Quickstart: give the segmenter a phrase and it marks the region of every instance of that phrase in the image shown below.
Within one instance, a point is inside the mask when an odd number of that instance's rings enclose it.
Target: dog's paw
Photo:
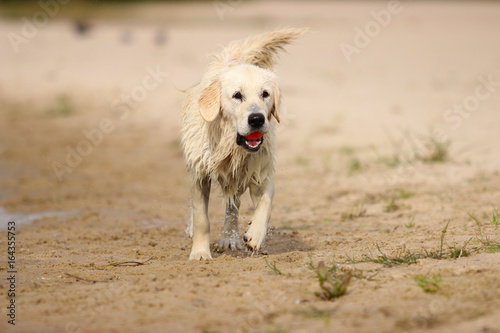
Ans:
[[[247,231],[243,237],[243,239],[247,248],[252,251],[256,251],[259,250],[265,238],[266,234],[266,229],[264,228],[259,228],[263,230],[260,230],[251,226],[248,231]]]
[[[210,251],[196,251],[192,250],[190,255],[189,258],[189,260],[207,260],[212,259],[212,257]]]
[[[219,244],[219,249],[224,250],[229,250],[227,249],[236,250],[242,250],[243,248],[242,241],[241,243],[240,237],[237,233],[236,235],[227,236],[223,236]]]

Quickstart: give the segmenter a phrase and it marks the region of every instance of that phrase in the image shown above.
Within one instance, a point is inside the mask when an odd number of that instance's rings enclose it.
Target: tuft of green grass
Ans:
[[[461,247],[455,248],[451,248],[448,257],[451,258],[456,258],[467,257],[471,254],[470,253],[466,248],[468,244],[472,239],[473,238],[469,238]]]
[[[71,99],[69,95],[63,94],[62,94],[58,96],[56,101],[54,105],[48,108],[46,111],[47,114],[53,116],[69,116],[75,113],[75,108]]]
[[[384,165],[389,168],[394,168],[401,164],[403,162],[402,161],[401,157],[396,154],[395,154],[388,157],[380,156],[378,158],[379,163],[380,163]]]
[[[421,161],[425,163],[443,163],[449,161],[449,153],[450,141],[447,140],[445,141],[440,140],[431,134],[429,138],[420,142],[420,148],[410,136],[408,136],[408,140],[409,144],[413,147],[413,152],[416,159]]]
[[[349,209],[349,211],[341,213],[341,220],[343,221],[350,220],[354,220],[357,218],[366,216],[366,208],[364,208],[364,201],[360,201],[362,202],[356,204]]]
[[[382,264],[388,267],[392,267],[397,265],[408,264],[408,265],[413,264],[417,262],[417,260],[421,258],[421,254],[416,254],[409,252],[396,256],[392,257],[387,256],[380,248],[379,244],[375,244],[380,254],[376,257],[364,256],[364,261]]]
[[[450,141],[439,140],[435,135],[431,134],[429,138],[422,138],[418,140],[415,140],[410,133],[404,133],[403,137],[399,138],[394,138],[388,131],[387,134],[393,147],[393,151],[392,155],[379,157],[380,162],[390,168],[396,167],[400,165],[412,166],[415,162],[420,161],[426,163],[443,163],[449,161],[450,157],[449,149],[450,145]]]
[[[414,223],[415,218],[413,216],[408,223],[404,225],[408,228],[412,228],[415,227],[415,221]]]
[[[302,156],[297,156],[295,159],[295,164],[299,166],[308,166],[309,164],[309,163],[308,159]]]
[[[438,325],[439,321],[438,316],[432,313],[424,314],[417,314],[413,313],[406,317],[399,319],[395,322],[395,327],[402,331],[412,331],[416,329],[429,329],[434,327]]]
[[[291,274],[289,273],[284,273],[279,270],[276,266],[276,263],[273,263],[271,264],[268,262],[266,257],[264,257],[264,259],[267,265],[275,274],[285,276],[291,276]]]
[[[476,223],[478,227],[479,235],[480,238],[478,239],[482,244],[484,249],[488,252],[492,253],[496,253],[500,252],[500,244],[491,243],[491,241],[487,238],[489,237],[484,237],[482,231],[481,224],[477,218],[472,215],[472,214],[468,213],[468,214]]]
[[[398,204],[395,199],[391,199],[387,204],[384,209],[384,212],[394,212],[400,209],[401,207],[402,206]]]
[[[398,139],[393,138],[390,133],[386,130],[386,134],[391,142],[393,150],[392,154],[389,156],[379,156],[379,161],[383,164],[390,168],[398,167],[400,164],[410,162],[406,157],[403,150],[404,140]]]
[[[500,251],[500,244],[496,244],[488,243],[489,244],[485,245],[485,250],[490,253],[499,253]]]
[[[404,200],[409,199],[409,198],[414,196],[415,194],[414,192],[408,191],[404,189],[399,189],[398,193],[400,198]]]
[[[490,222],[495,226],[496,226],[500,225],[500,213],[495,209],[493,209],[492,214],[492,216]]]
[[[270,326],[272,327],[267,327],[266,329],[266,333],[286,333],[287,331],[279,327],[275,326]]]
[[[440,141],[434,137],[430,138],[429,150],[426,155],[419,157],[423,162],[432,163],[441,163],[445,162],[449,160],[449,153],[450,141]]]
[[[395,256],[388,256],[381,250],[379,245],[375,244],[380,254],[376,257],[365,255],[362,261],[382,264],[388,267],[392,267],[398,265],[406,264],[408,265],[417,263],[417,260],[426,258],[437,259],[445,259],[465,257],[470,255],[471,251],[466,249],[472,238],[468,239],[461,247],[450,247],[449,252],[445,252],[444,247],[444,241],[450,221],[449,220],[443,229],[442,228],[440,239],[440,246],[438,251],[426,251],[424,248],[423,252],[415,253],[408,251],[402,252]]]
[[[387,267],[391,267],[404,264],[409,265],[417,263],[418,260],[427,258],[439,260],[446,259],[454,259],[469,256],[474,253],[483,250],[492,253],[500,253],[500,244],[491,242],[488,238],[484,236],[482,230],[480,222],[474,216],[469,213],[469,216],[476,221],[478,228],[479,236],[469,238],[463,245],[445,248],[445,237],[447,233],[450,222],[449,220],[441,231],[439,247],[437,250],[431,251],[424,249],[420,252],[402,251],[393,256],[389,256],[382,251],[379,245],[375,242],[379,255],[375,257],[372,255],[363,255],[361,259],[357,260],[354,256],[345,255],[346,259],[342,264],[357,264],[363,262],[371,262],[381,264]],[[481,245],[470,249],[468,244]],[[413,223],[413,219],[409,222]],[[358,277],[356,274],[352,276]]]
[[[414,277],[414,281],[418,284],[417,285],[421,287],[424,292],[434,294],[438,292],[440,290],[441,286],[442,279],[440,275],[427,276],[423,275],[418,275]]]
[[[315,295],[325,300],[331,300],[339,297],[345,294],[352,277],[352,275],[348,272],[341,275],[335,275],[329,271],[323,261],[318,263],[316,271],[320,286],[321,291],[315,293]]]
[[[344,263],[349,264],[357,264],[361,262],[363,262],[356,259],[354,254],[353,253],[352,257],[347,254],[344,254],[345,258],[346,256],[346,261],[345,259]]]
[[[340,147],[339,151],[341,154],[348,155],[353,155],[356,149],[350,146],[342,146],[344,147]]]
[[[310,318],[322,318],[327,326],[330,322],[331,311],[323,310],[317,308],[313,306],[309,309],[305,309],[299,312],[303,315]]]
[[[439,258],[442,258],[443,251],[444,239],[447,231],[448,225],[449,227],[450,220],[448,220],[448,221],[441,233],[440,242],[440,247]]]
[[[312,258],[312,254],[310,252],[309,257],[308,269],[309,268],[311,270],[315,271],[316,270],[316,266],[315,268]]]
[[[429,252],[425,250],[425,255],[422,257],[424,258],[441,259],[449,257],[445,255],[443,255],[444,251],[443,249],[444,245],[444,241],[450,221],[449,219],[445,226],[441,232],[440,240],[440,244],[439,251],[433,251]]]
[[[353,175],[353,174],[362,170],[362,165],[360,161],[357,157],[351,157],[348,163],[348,171],[349,175]]]

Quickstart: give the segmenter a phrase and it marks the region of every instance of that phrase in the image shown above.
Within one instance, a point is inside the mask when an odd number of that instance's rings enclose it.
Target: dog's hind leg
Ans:
[[[252,250],[255,251],[259,250],[266,235],[268,223],[271,215],[271,208],[274,195],[274,183],[271,178],[267,178],[262,185],[250,184],[250,193],[255,207],[255,211],[249,228],[243,238],[247,247]]]
[[[210,179],[204,179],[200,181],[194,181],[192,185],[192,217],[192,239],[193,243],[191,253],[189,258],[190,260],[211,259],[209,234],[210,226],[208,216],[208,204],[211,184]]]
[[[239,215],[240,199],[238,195],[234,200],[227,200],[226,207],[225,221],[222,233],[222,237],[220,243],[220,248],[223,249],[239,250],[243,249],[238,229],[238,217]]]
[[[193,211],[192,202],[191,200],[190,209],[190,214],[188,220],[188,225],[185,231],[186,236],[190,238],[194,237],[193,236]]]

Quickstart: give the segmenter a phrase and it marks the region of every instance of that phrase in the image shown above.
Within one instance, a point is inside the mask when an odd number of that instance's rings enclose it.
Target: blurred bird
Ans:
[[[164,30],[161,29],[157,31],[155,35],[155,43],[160,46],[165,44],[167,40],[167,38],[166,34]]]
[[[77,19],[74,23],[75,32],[80,35],[86,35],[92,27],[90,23],[79,19]]]
[[[128,30],[123,30],[120,36],[120,41],[125,44],[127,44],[131,42],[132,40],[132,35],[131,31],[127,29]]]

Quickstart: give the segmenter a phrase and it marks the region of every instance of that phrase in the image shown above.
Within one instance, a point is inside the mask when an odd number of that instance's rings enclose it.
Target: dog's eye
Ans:
[[[268,91],[264,90],[262,94],[262,97],[265,98],[269,97],[269,95]]]
[[[242,100],[243,96],[242,96],[241,92],[235,92],[232,97],[232,98],[240,100]]]

